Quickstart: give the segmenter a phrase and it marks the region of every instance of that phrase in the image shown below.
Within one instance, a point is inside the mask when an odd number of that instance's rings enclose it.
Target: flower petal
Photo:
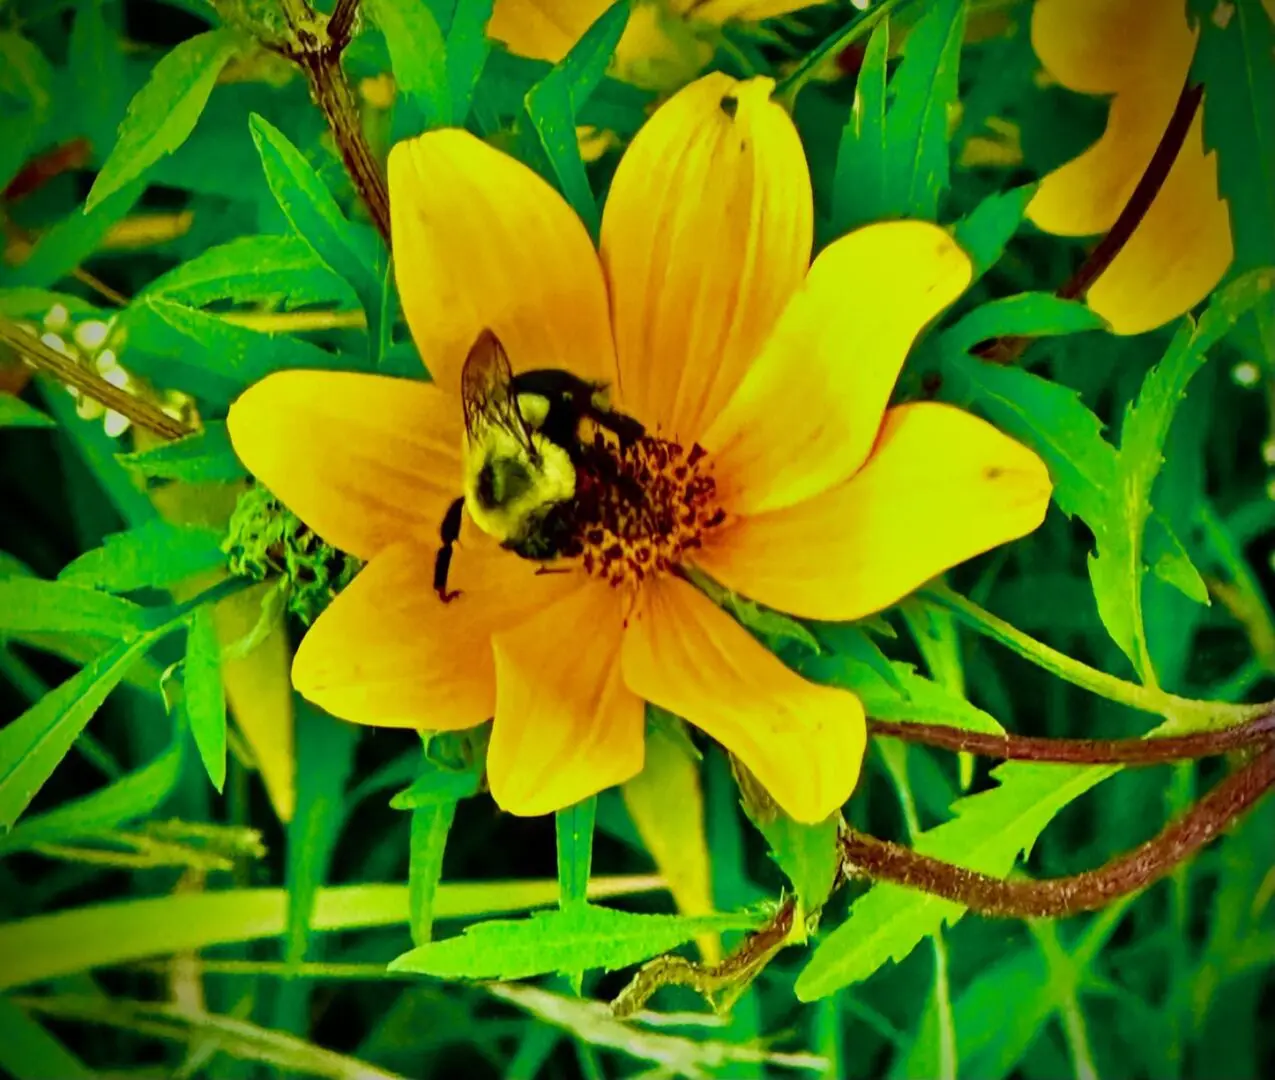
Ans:
[[[503,342],[515,371],[557,367],[608,383],[615,379],[614,355],[603,278],[595,250],[582,223],[560,196],[532,170],[467,133],[447,128],[395,145],[388,160],[395,271],[404,313],[425,364],[441,387],[455,392],[466,355],[482,329],[491,328]]]
[[[490,641],[493,633],[526,618],[570,588],[574,574],[536,574],[537,565],[492,545],[455,549],[448,584],[461,594],[445,605],[433,590],[432,577],[437,547],[404,542],[388,548],[370,562],[315,623],[303,639],[292,665],[293,682],[299,692],[332,714],[353,722],[382,726],[444,730],[471,727],[492,717],[495,703],[495,680]]]
[[[1234,254],[1228,205],[1218,194],[1216,154],[1204,154],[1201,115],[1197,115],[1176,161],[1157,196],[1128,242],[1089,290],[1086,297],[1089,306],[1108,321],[1116,334],[1138,334],[1155,328],[1191,309],[1211,292],[1230,266]]]
[[[754,514],[793,505],[830,488],[854,474],[865,461],[876,438],[894,383],[912,344],[925,325],[960,295],[971,279],[970,260],[944,229],[920,221],[896,221],[867,226],[832,243],[813,263],[805,283],[785,311],[768,344],[701,441],[712,454],[722,503],[736,513]]]
[[[495,720],[486,763],[493,798],[505,810],[520,816],[553,812],[636,775],[642,769],[644,750],[644,704],[622,684],[619,659],[623,617],[618,593],[597,579],[580,584],[573,592],[514,629],[499,632],[493,640],[497,686]]]
[[[1045,67],[1065,85],[1077,91],[1114,94],[1105,134],[1084,153],[1044,177],[1027,211],[1030,218],[1042,230],[1061,235],[1087,236],[1108,231],[1120,213],[1149,162],[1175,108],[1194,53],[1195,35],[1186,24],[1185,5],[1175,0],[1038,0],[1033,12],[1032,42]]]
[[[696,20],[715,25],[720,25],[729,21],[756,22],[827,3],[830,0],[672,0],[671,6],[674,10],[687,14]]]
[[[880,439],[866,465],[848,482],[803,504],[760,516],[743,518],[717,532],[695,561],[728,587],[765,604],[801,617],[832,620],[856,619],[889,606],[941,572],[983,551],[1033,531],[1044,517],[1052,487],[1045,466],[1034,453],[976,417],[947,405],[917,402],[887,411]]]
[[[487,29],[488,36],[503,43],[515,54],[557,63],[611,5],[611,0],[496,0]]]
[[[798,135],[786,111],[768,99],[773,83],[765,78],[739,82],[715,72],[684,88],[661,107],[631,143],[615,174],[603,218],[600,246],[610,292],[623,402],[640,420],[686,442],[694,440],[730,396],[805,275],[811,250],[813,209],[809,173]]]
[[[407,537],[436,538],[446,507],[461,491],[462,416],[459,399],[423,382],[363,374],[293,370],[272,374],[243,393],[229,411],[228,428],[236,452],[247,468],[325,541],[362,558],[370,558],[388,544]]]
[[[739,758],[787,813],[801,822],[819,822],[846,800],[857,782],[867,734],[861,702],[850,692],[811,684],[791,671],[705,596],[683,581],[667,577],[648,586],[624,636],[623,677],[632,691],[698,726]]]

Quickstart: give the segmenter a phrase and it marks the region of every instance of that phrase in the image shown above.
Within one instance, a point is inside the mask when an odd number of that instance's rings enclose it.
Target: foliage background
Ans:
[[[781,951],[722,1018],[686,989],[662,989],[653,1006],[674,1016],[623,1027],[588,1001],[614,997],[630,973],[552,974],[531,984],[481,984],[384,971],[394,956],[483,918],[558,902],[569,912],[589,871],[592,805],[552,820],[501,816],[467,770],[407,732],[366,730],[332,720],[290,694],[285,673],[301,607],[322,603],[347,566],[303,531],[288,534],[289,578],[234,593],[220,546],[244,478],[218,423],[230,399],[269,370],[320,365],[420,376],[386,273],[386,255],[296,66],[246,37],[241,18],[279,21],[282,7],[183,0],[0,0],[0,180],[5,238],[0,315],[72,341],[74,324],[112,319],[108,338],[78,349],[108,377],[111,348],[142,396],[204,426],[198,437],[165,449],[1,353],[0,710],[0,921],[0,1071],[16,1076],[445,1076],[758,1075],[762,1070],[851,1077],[1259,1077],[1275,1068],[1275,805],[1268,800],[1207,852],[1137,898],[1061,923],[961,919],[916,895],[854,883],[831,897],[813,941]],[[1164,690],[1205,701],[1264,701],[1275,683],[1272,577],[1270,278],[1247,278],[1192,339],[1181,323],[1133,339],[1110,336],[1084,307],[1050,297],[1084,257],[1081,243],[1045,236],[1020,220],[1031,183],[1095,139],[1106,104],[1040,82],[1026,30],[1029,4],[937,2],[899,6],[889,55],[890,113],[876,145],[846,134],[858,65],[881,77],[885,37],[832,55],[795,100],[824,242],[867,220],[910,213],[954,223],[985,275],[911,359],[899,394],[938,396],[973,408],[1041,450],[1055,475],[1058,504],[1035,537],[958,569],[948,584],[979,605],[962,623],[932,595],[861,627],[815,627],[820,654],[764,619],[753,626],[808,675],[856,688],[875,714],[1052,736],[1142,735],[1162,698],[1138,712],[1042,670],[1045,645],[1130,686],[1140,680],[1098,607],[1141,596],[1148,653]],[[602,75],[623,10],[557,69],[482,45],[483,0],[393,0],[384,19],[434,13],[434,34],[393,39],[364,24],[344,57],[374,154],[426,125],[462,121],[544,172],[593,221],[620,150],[584,165],[573,134],[577,122],[631,136],[653,95]],[[932,853],[1006,874],[1023,848],[1027,873],[1049,877],[1091,868],[1144,840],[1223,773],[1219,762],[1101,773],[1058,766],[987,766],[878,738],[846,817],[858,828],[903,841],[927,831]],[[590,858],[595,887],[629,913],[684,913],[663,943],[650,922],[624,965],[724,927],[728,944],[761,918],[746,911],[795,887],[815,909],[830,833],[770,829],[780,867],[741,808],[728,761],[710,746],[692,769],[672,728],[654,727],[666,765],[646,786],[599,796]],[[1241,4],[1253,35],[1229,61],[1207,17],[1196,75],[1208,84],[1205,123],[1240,237],[1232,278],[1272,262],[1271,144],[1256,97],[1272,84],[1272,33],[1257,4]],[[791,74],[858,15],[845,3],[723,32],[713,67]],[[1144,538],[1123,481],[1140,469],[1155,485],[1145,559],[1096,603],[1086,560]],[[1014,332],[1038,338],[1015,368],[991,367],[966,352],[977,341]],[[455,972],[508,974],[508,944],[478,938]],[[1017,656],[989,636],[985,608],[1029,636]],[[1157,423],[1132,451],[1127,406],[1136,400]],[[873,193],[858,178],[884,160],[888,181]],[[401,91],[394,101],[381,77],[393,63]],[[565,966],[532,956],[530,971]]]

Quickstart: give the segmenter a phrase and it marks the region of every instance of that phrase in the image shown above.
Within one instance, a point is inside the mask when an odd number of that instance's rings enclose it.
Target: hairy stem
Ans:
[[[1143,220],[1163,186],[1178,156],[1202,100],[1203,86],[1191,84],[1188,76],[1173,112],[1154,152],[1127,202],[1109,231],[1099,242],[1077,270],[1056,292],[1059,297],[1067,299],[1081,298],[1121,252]],[[1010,336],[985,342],[971,351],[985,359],[1004,364],[1012,363],[1022,355],[1033,339],[1026,336]]]
[[[1101,908],[1116,899],[1140,890],[1161,879],[1253,807],[1275,783],[1275,746],[1268,746],[1150,840],[1098,869],[1064,877],[1040,880],[1003,879],[976,872],[849,829],[839,838],[847,873],[907,886],[956,902],[984,916],[1008,918],[1064,917]]]
[[[175,439],[191,433],[181,422],[169,416],[153,404],[111,384],[91,370],[59,352],[8,318],[0,316],[0,342],[10,347],[32,366],[127,418],[134,424],[164,438]]]
[[[957,752],[965,752],[993,758],[1084,765],[1109,765],[1143,766],[1192,760],[1217,755],[1252,746],[1275,742],[1275,709],[1231,727],[1179,736],[1112,739],[1066,739],[977,732],[937,724],[868,720],[868,730],[872,734]]]
[[[356,102],[342,67],[342,55],[350,40],[360,0],[339,0],[331,16],[326,19],[311,8],[307,0],[289,0],[283,6],[289,28],[285,40],[264,42],[267,46],[287,57],[299,66],[308,81],[312,96],[327,121],[344,164],[377,229],[388,244],[390,240],[389,198],[386,179],[366,140]]]

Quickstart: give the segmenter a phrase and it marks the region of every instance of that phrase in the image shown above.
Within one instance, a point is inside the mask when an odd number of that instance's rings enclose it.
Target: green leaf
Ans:
[[[91,794],[65,803],[45,813],[24,818],[6,835],[0,837],[0,853],[28,849],[38,844],[71,840],[116,827],[150,814],[162,805],[177,784],[182,766],[181,742],[175,742],[171,747],[149,763]]]
[[[378,239],[369,233],[359,231],[345,218],[332,195],[298,149],[268,121],[255,113],[250,117],[249,126],[260,156],[268,185],[276,201],[298,235],[310,245],[318,257],[353,288],[366,314],[373,366],[379,357],[386,257]]]
[[[132,664],[157,640],[173,626],[169,624],[128,641],[122,641],[38,701],[19,717],[0,730],[0,832],[10,829],[67,753],[77,737]]]
[[[998,263],[1025,216],[1027,206],[1036,192],[1038,184],[1027,184],[988,196],[974,210],[954,224],[953,233],[958,244],[970,257],[973,264],[973,280],[977,280]]]
[[[54,70],[38,46],[17,33],[6,30],[0,33],[0,99],[6,104],[0,111],[0,190],[6,188],[24,165],[39,139],[53,100]]]
[[[0,314],[16,320],[42,321],[54,307],[59,305],[65,308],[70,315],[78,317],[100,317],[102,313],[100,309],[76,296],[34,287],[0,288]]]
[[[1179,538],[1162,516],[1153,512],[1148,524],[1145,543],[1146,547],[1146,558],[1156,576],[1189,598],[1202,605],[1209,606],[1211,601],[1207,585]]]
[[[202,430],[186,437],[148,450],[115,455],[122,464],[145,477],[179,480],[190,483],[237,480],[248,475],[235,454],[224,421],[209,421]]]
[[[434,918],[435,899],[441,878],[446,843],[455,815],[458,801],[440,799],[412,810],[410,833],[408,885],[409,903],[409,928],[413,945],[422,946],[431,941]]]
[[[55,427],[56,423],[47,415],[10,393],[0,393],[0,427],[21,428]]]
[[[580,152],[576,130],[579,112],[601,81],[627,23],[630,7],[628,0],[618,0],[595,21],[562,61],[527,93],[525,101],[526,114],[558,187],[596,240],[600,226],[600,217]]]
[[[918,852],[1001,878],[1009,873],[1021,852],[1028,852],[1045,826],[1070,802],[1119,770],[1115,767],[1067,767],[1048,764],[1008,762],[993,771],[998,787],[954,802],[955,819],[919,835],[913,845]],[[852,905],[848,918],[821,942],[797,980],[796,993],[802,1001],[814,1001],[868,977],[890,961],[901,962],[924,938],[938,932],[944,922],[955,923],[967,910],[961,905],[918,890],[890,884],[877,884]]]
[[[491,920],[467,927],[463,935],[419,947],[394,959],[389,966],[390,971],[424,974],[445,978],[520,978],[556,972],[566,974],[583,969],[617,970],[668,951],[704,932],[753,929],[766,920],[762,913],[749,911],[701,916],[636,915],[590,904],[536,914],[525,920]]]
[[[1191,0],[1201,31],[1192,74],[1204,83],[1203,128],[1206,146],[1217,151],[1220,195],[1229,203],[1237,270],[1247,270],[1275,263],[1275,63],[1275,26],[1259,0],[1230,0],[1224,5],[1214,0]]]
[[[1030,292],[991,301],[967,313],[952,327],[942,334],[937,344],[939,349],[964,353],[980,342],[1001,336],[1026,335],[1037,337],[1064,335],[1104,329],[1107,325],[1104,319],[1082,302],[1062,299],[1050,293]]]
[[[8,998],[0,998],[0,1070],[15,1080],[47,1080],[51,1077],[57,1077],[61,1080],[93,1080],[101,1074],[92,1070],[38,1022]]]
[[[841,812],[836,811],[823,821],[815,824],[801,824],[780,810],[772,819],[754,821],[770,847],[771,855],[789,880],[799,899],[803,917],[818,912],[830,895],[840,863],[840,853],[836,842]]]
[[[95,252],[109,231],[131,211],[144,192],[145,182],[138,180],[119,189],[90,209],[76,209],[43,233],[24,262],[6,275],[7,285],[39,288],[48,288],[77,268]]]
[[[223,66],[243,47],[243,38],[236,30],[223,28],[202,33],[177,45],[156,64],[148,81],[132,100],[119,130],[119,138],[99,173],[88,196],[85,209],[89,211],[130,182],[140,177],[158,160],[181,146],[193,131]]]
[[[452,109],[453,104],[444,38],[438,23],[425,0],[372,0],[369,6],[371,15],[384,35],[396,84],[406,100],[419,111],[426,129],[447,126],[453,122]]]
[[[87,552],[71,562],[58,574],[58,580],[65,583],[103,589],[110,592],[127,592],[145,587],[164,587],[184,580],[195,574],[224,565],[225,557],[220,547],[221,535],[217,530],[195,526],[179,526],[157,519],[135,529],[107,536],[102,547]]]
[[[184,666],[184,711],[206,772],[218,793],[223,790],[226,772],[226,704],[221,672],[220,645],[211,605],[202,605],[190,617]]]
[[[958,74],[966,11],[965,0],[934,0],[905,41],[902,63],[890,84],[892,99],[886,119],[885,205],[875,217],[895,216],[937,220],[940,202],[950,184],[949,133],[949,112],[958,101]]]
[[[461,771],[442,768],[427,762],[426,766],[410,787],[395,795],[390,802],[392,809],[411,810],[459,800],[476,794],[480,783],[482,770],[478,767]]]
[[[133,639],[147,627],[149,616],[147,610],[129,601],[77,585],[47,581],[31,577],[11,577],[0,581],[0,634],[59,633],[86,633],[115,638]]]
[[[840,136],[832,193],[834,235],[840,235],[875,220],[887,200],[886,97],[886,71],[889,47],[889,19],[883,18],[869,38],[855,86],[855,98],[850,116]]]
[[[1148,373],[1136,402],[1127,411],[1121,435],[1117,482],[1111,489],[1102,520],[1091,524],[1095,534],[1097,552],[1089,559],[1089,570],[1100,615],[1107,630],[1145,682],[1155,681],[1147,645],[1142,613],[1142,586],[1145,566],[1144,533],[1152,511],[1152,490],[1163,461],[1163,450],[1172,419],[1192,377],[1203,367],[1209,349],[1222,338],[1242,314],[1269,300],[1275,288],[1275,270],[1265,269],[1246,273],[1216,294],[1196,326],[1188,317],[1174,337],[1162,361]]]
[[[134,302],[123,316],[130,346],[128,359],[129,369],[161,379],[164,385],[186,390],[215,404],[228,405],[246,386],[276,371],[296,368],[329,370],[352,366],[344,359],[287,334],[263,333],[232,324],[222,318],[160,297],[147,297]]]
[[[241,237],[209,248],[150,283],[141,295],[148,297],[161,297],[197,308],[223,299],[239,303],[257,303],[289,309],[310,304],[351,301],[354,297],[348,284],[331,270],[317,255],[309,243],[297,236],[261,235]]]
[[[448,79],[452,101],[452,122],[458,126],[463,126],[468,117],[476,87],[491,50],[491,44],[485,32],[493,11],[493,0],[458,0],[451,24],[446,33],[446,52]]]
[[[560,907],[565,908],[585,903],[592,863],[593,836],[597,807],[596,795],[555,813],[558,876],[560,887]]]
[[[809,680],[849,689],[860,698],[868,715],[877,719],[901,722],[938,723],[991,734],[1002,734],[1005,730],[992,716],[918,672],[910,663],[886,660],[858,626],[829,624],[820,627],[820,637],[827,647],[822,656],[800,658],[794,666]]]
[[[211,946],[278,936],[284,932],[289,894],[280,887],[183,894],[101,903],[0,923],[0,990],[149,957],[197,951]],[[311,920],[312,931],[333,931],[405,925],[408,918],[408,887],[399,883],[376,883],[320,889],[315,897]],[[434,903],[437,918],[469,918],[497,912],[511,912],[553,902],[557,894],[556,880],[530,880],[441,884]],[[595,877],[590,891],[595,897],[650,892],[662,887],[656,877]]]
[[[692,571],[692,577],[695,585],[717,604],[729,611],[746,627],[763,639],[773,649],[778,649],[785,643],[795,643],[815,653],[820,651],[820,642],[807,627],[792,617],[765,607],[728,589],[701,573]]]

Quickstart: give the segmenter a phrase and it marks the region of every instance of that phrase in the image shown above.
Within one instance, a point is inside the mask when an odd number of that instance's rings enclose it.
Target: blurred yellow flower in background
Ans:
[[[1031,37],[1035,51],[1049,74],[1065,87],[1083,93],[1112,96],[1106,132],[1090,149],[1045,177],[1027,212],[1043,231],[1070,236],[1094,236],[1110,230],[1143,174],[1177,105],[1194,55],[1198,34],[1187,22],[1186,0],[1037,0],[1032,14]],[[1227,203],[1218,195],[1216,154],[1204,152],[1202,111],[1197,111],[1182,148],[1163,185],[1132,237],[1087,293],[1088,304],[1120,334],[1137,334],[1164,324],[1199,303],[1221,279],[1232,261],[1233,249]]]
[[[668,91],[686,83],[698,73],[712,56],[711,35],[727,21],[755,22],[822,4],[829,0],[635,0],[624,34],[611,61],[617,78],[652,89]],[[615,0],[496,0],[488,27],[489,35],[518,54],[557,63]]]
[[[863,228],[829,245],[811,265],[813,210],[809,171],[793,121],[770,97],[771,81],[707,75],[669,99],[634,139],[614,175],[596,251],[579,219],[552,188],[529,169],[462,130],[435,131],[396,146],[389,161],[395,268],[405,316],[435,383],[348,373],[291,371],[273,375],[244,393],[229,413],[230,434],[244,463],[323,538],[370,563],[309,630],[292,668],[297,689],[331,713],[356,722],[436,730],[469,728],[494,718],[486,765],[495,801],[514,814],[546,814],[633,776],[643,767],[646,700],[686,719],[734,753],[794,819],[817,822],[841,805],[855,787],[865,743],[864,709],[852,693],[803,681],[686,579],[695,569],[760,602],[807,619],[851,620],[885,608],[945,569],[1037,527],[1049,502],[1050,479],[1037,456],[971,414],[931,402],[886,407],[912,341],[970,282],[970,261],[941,227],[901,220]],[[462,488],[461,368],[476,337],[489,327],[505,346],[515,372],[553,367],[609,384],[614,406],[646,427],[638,443],[609,451],[641,488],[641,497],[611,492],[581,534],[582,556],[545,565],[513,554],[473,527],[462,532],[451,567],[452,602],[441,602],[432,579],[441,519]]]

